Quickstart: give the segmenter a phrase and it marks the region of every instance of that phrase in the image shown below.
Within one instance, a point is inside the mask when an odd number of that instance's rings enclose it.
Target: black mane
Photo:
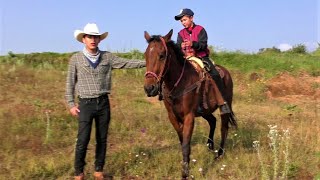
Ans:
[[[154,41],[161,42],[161,38],[160,40],[161,36],[159,35],[152,35],[151,38],[146,42],[150,43]]]
[[[168,48],[172,48],[177,57],[178,61],[178,62],[183,63],[184,61],[184,56],[183,52],[182,52],[180,47],[172,40],[170,40],[167,44]],[[152,35],[148,42],[149,43],[154,42],[152,41],[161,42],[161,39],[159,39],[163,36],[159,35]]]

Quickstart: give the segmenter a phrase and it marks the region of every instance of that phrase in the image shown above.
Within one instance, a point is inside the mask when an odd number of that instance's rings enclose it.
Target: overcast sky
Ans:
[[[3,1],[0,5],[0,54],[6,54],[10,51],[17,53],[46,52],[71,52],[81,50],[84,46],[73,38],[73,31],[77,29],[82,30],[87,23],[97,23],[101,32],[108,31],[110,36],[100,44],[100,49],[104,50],[124,52],[136,49],[144,51],[147,45],[143,35],[145,30],[152,34],[158,34],[165,35],[170,29],[174,30],[173,40],[176,40],[177,34],[182,27],[179,21],[175,21],[174,17],[183,7],[191,8],[195,14],[195,22],[205,27],[209,37],[209,44],[223,50],[233,51],[238,50],[246,52],[256,52],[261,48],[274,47],[288,48],[301,43],[306,44],[310,50],[315,49],[320,37],[319,32],[320,7],[319,0],[250,0],[236,1],[226,0],[222,1],[210,0],[161,0],[138,0],[134,1],[130,0],[103,1],[93,0],[89,1],[73,0],[48,0],[44,1],[36,0],[25,1],[21,0]]]

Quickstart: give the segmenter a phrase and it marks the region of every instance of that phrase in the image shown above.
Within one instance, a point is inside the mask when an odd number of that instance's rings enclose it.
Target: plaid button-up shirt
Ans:
[[[105,51],[101,51],[100,62],[96,68],[92,67],[82,52],[78,52],[71,57],[69,64],[67,77],[66,84],[66,92],[65,96],[67,104],[71,108],[75,106],[75,100],[74,102],[75,94],[76,89],[77,91],[77,95],[81,98],[95,98],[101,96],[101,95],[110,93],[111,87],[111,70],[117,68],[117,69],[124,68],[138,68],[145,67],[145,61],[137,60],[131,60],[118,57],[109,52]]]

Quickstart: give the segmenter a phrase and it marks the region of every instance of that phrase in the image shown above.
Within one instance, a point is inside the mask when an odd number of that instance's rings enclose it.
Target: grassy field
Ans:
[[[224,65],[231,70],[235,85],[234,110],[238,119],[239,129],[230,129],[224,158],[218,161],[214,161],[215,151],[207,151],[206,144],[209,128],[206,121],[200,118],[197,119],[192,139],[191,168],[190,174],[197,179],[320,179],[320,107],[319,103],[320,93],[320,56],[315,54],[272,53],[252,54],[245,54],[237,52],[222,52],[211,56],[216,63]],[[77,119],[70,116],[64,102],[65,79],[68,59],[71,54],[41,53],[23,55],[10,53],[7,57],[0,57],[0,145],[0,179],[72,179],[73,171],[74,150],[77,128]],[[115,179],[180,179],[182,154],[177,135],[167,118],[167,114],[163,104],[154,98],[147,98],[143,90],[144,75],[145,69],[136,69],[132,70],[113,70],[112,92],[110,96],[112,117],[109,133],[105,173]],[[87,156],[86,176],[92,179],[95,146],[93,130]],[[136,51],[129,53],[117,54],[128,58],[143,58],[142,53]],[[215,139],[216,145],[220,142],[220,121],[218,120]],[[291,86],[282,86],[288,83],[284,80],[291,80]],[[301,91],[291,91],[297,86]],[[279,92],[285,89],[288,95]],[[276,84],[281,80],[281,86]]]

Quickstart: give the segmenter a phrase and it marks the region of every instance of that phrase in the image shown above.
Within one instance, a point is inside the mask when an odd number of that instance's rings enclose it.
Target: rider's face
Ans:
[[[193,24],[193,16],[188,16],[187,15],[183,16],[180,20],[180,21],[185,28],[188,28],[192,26]]]

